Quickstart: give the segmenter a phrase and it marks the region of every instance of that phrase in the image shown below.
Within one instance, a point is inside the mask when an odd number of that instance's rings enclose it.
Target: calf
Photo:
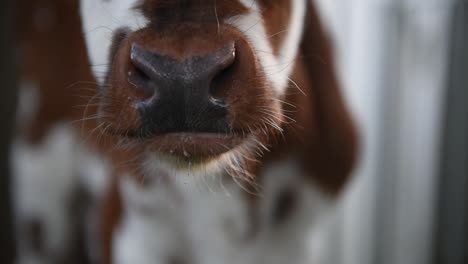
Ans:
[[[347,181],[355,160],[357,146],[355,129],[341,94],[335,72],[331,47],[313,4],[305,0],[108,0],[82,0],[81,12],[88,51],[99,84],[99,125],[118,151],[111,156],[117,172],[102,215],[103,233],[102,243],[107,263],[304,263],[305,231],[327,202],[337,195]]]
[[[101,212],[87,211],[100,218],[98,227],[93,221],[87,229],[99,233],[99,238],[88,236],[87,249],[94,262],[117,263],[305,263],[306,231],[347,182],[355,160],[357,148],[356,133],[340,92],[335,73],[331,48],[314,5],[306,0],[81,0],[82,36],[77,16],[78,4],[73,1],[45,0],[41,1],[21,0],[18,7],[20,64],[23,83],[19,117],[19,132],[13,148],[15,203],[20,249],[20,263],[84,263],[73,250],[84,211],[71,205],[77,193],[93,194],[87,203]],[[84,35],[91,63],[89,68],[82,41]],[[90,70],[99,84],[99,89],[94,89]]]

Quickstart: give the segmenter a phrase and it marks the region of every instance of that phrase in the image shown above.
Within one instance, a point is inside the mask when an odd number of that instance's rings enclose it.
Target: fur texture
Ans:
[[[18,217],[22,219],[40,218],[47,230],[46,243],[51,252],[63,252],[69,245],[67,234],[67,202],[76,187],[85,189],[90,197],[87,215],[90,224],[87,228],[89,235],[88,253],[95,262],[114,263],[189,263],[193,264],[244,263],[308,263],[306,239],[309,227],[313,226],[346,183],[354,162],[357,146],[355,131],[341,94],[334,72],[332,50],[314,7],[308,0],[215,0],[81,0],[82,35],[77,25],[42,36],[45,45],[30,47],[31,54],[49,53],[49,49],[42,50],[51,39],[68,39],[69,45],[61,51],[77,50],[70,56],[62,56],[42,70],[40,61],[34,61],[25,72],[33,72],[34,80],[53,81],[38,92],[47,109],[54,108],[53,100],[71,92],[63,91],[64,79],[71,82],[90,81],[90,71],[99,85],[97,89],[73,90],[86,100],[69,100],[52,112],[62,114],[49,119],[48,111],[40,109],[37,117],[28,117],[29,111],[24,111],[24,120],[31,119],[31,125],[24,129],[28,134],[41,127],[35,141],[25,143],[20,137],[15,145],[13,155],[15,161]],[[233,47],[234,62],[211,81],[209,95],[221,99],[227,105],[224,120],[230,133],[201,136],[193,131],[178,131],[161,135],[144,127],[142,105],[141,86],[130,81],[130,73],[138,73],[133,52],[135,45],[149,56],[169,58],[173,65],[187,65],[199,58],[206,58],[225,47]],[[183,109],[191,124],[210,121],[189,97],[184,102],[196,107]],[[91,67],[85,67],[82,40],[76,36],[84,36]],[[78,120],[78,126],[62,126],[64,120]],[[82,105],[81,112],[70,111],[71,105]],[[170,119],[173,112],[169,111],[161,115]],[[167,76],[177,79],[174,72],[167,71]],[[201,111],[193,115],[186,111]],[[26,37],[21,43],[30,43]],[[32,260],[41,261],[40,255]]]

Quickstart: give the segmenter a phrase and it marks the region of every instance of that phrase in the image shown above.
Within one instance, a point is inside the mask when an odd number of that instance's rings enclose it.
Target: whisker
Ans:
[[[304,96],[308,96],[307,95],[299,86],[296,82],[289,77],[288,76],[288,80],[301,92]]]

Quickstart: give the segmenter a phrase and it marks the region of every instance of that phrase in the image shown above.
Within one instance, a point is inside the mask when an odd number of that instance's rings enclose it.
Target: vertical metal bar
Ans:
[[[407,264],[431,262],[432,252],[435,206],[440,154],[440,140],[442,129],[442,118],[444,111],[445,102],[443,98],[447,88],[445,84],[448,70],[448,57],[450,28],[450,15],[454,4],[450,1],[434,1],[430,2],[422,0],[418,1],[405,2],[404,9],[405,25],[401,33],[402,44],[399,69],[400,73],[399,97],[400,111],[396,144],[398,144],[395,198],[395,210],[393,215],[395,228],[394,254],[392,263]]]
[[[361,127],[363,142],[362,162],[358,168],[356,178],[344,202],[344,212],[346,219],[343,224],[343,252],[342,263],[371,264],[376,262],[378,246],[375,231],[378,227],[378,219],[374,216],[378,215],[379,202],[382,194],[378,192],[382,168],[380,163],[384,139],[383,114],[383,105],[386,99],[386,88],[391,89],[391,85],[388,81],[389,73],[393,73],[395,55],[388,52],[392,50],[396,27],[395,19],[388,14],[388,10],[396,8],[394,1],[379,1],[357,0],[352,4],[353,10],[350,24],[352,25],[348,51],[348,63],[345,75],[345,80],[351,90],[355,93],[353,97],[357,99],[354,105]]]
[[[15,41],[13,24],[14,18],[13,8],[14,4],[14,0],[2,0],[0,3],[0,34],[2,38],[0,42],[0,78],[2,85],[0,88],[0,120],[1,124],[0,135],[0,263],[13,263],[14,255],[14,245],[12,213],[9,174],[9,163],[8,159],[9,153],[9,145],[11,136],[15,106],[16,91],[15,87],[14,46]]]
[[[381,19],[383,24],[382,31],[383,38],[381,46],[382,54],[382,58],[380,62],[380,66],[382,73],[380,77],[381,102],[377,110],[380,114],[379,119],[380,132],[379,155],[377,162],[378,170],[376,177],[376,190],[374,215],[375,219],[375,225],[373,231],[375,245],[372,263],[389,264],[393,263],[395,251],[396,228],[394,216],[397,204],[395,200],[397,184],[397,178],[399,166],[398,162],[399,146],[398,147],[400,118],[403,113],[400,100],[401,94],[400,88],[402,75],[398,70],[400,66],[400,55],[402,51],[402,31],[406,22],[403,12],[403,8],[399,1],[388,1]]]
[[[448,90],[446,97],[447,102],[445,118],[445,130],[442,142],[442,155],[439,184],[440,188],[438,205],[435,249],[434,264],[440,263],[461,264],[468,263],[468,2],[460,1],[456,4],[452,18],[452,29],[450,53],[450,63],[447,82]]]

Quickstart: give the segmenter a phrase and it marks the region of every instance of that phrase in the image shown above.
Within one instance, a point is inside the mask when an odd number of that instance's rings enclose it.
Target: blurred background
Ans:
[[[341,77],[349,99],[362,131],[364,142],[363,157],[358,167],[354,180],[342,199],[337,217],[326,229],[322,230],[321,250],[324,263],[335,264],[399,264],[438,263],[457,264],[468,263],[468,36],[468,6],[465,0],[318,0],[323,16],[335,40]]]
[[[312,244],[318,263],[331,264],[468,264],[468,1],[459,0],[316,0],[328,29],[334,39],[340,75],[347,97],[361,130],[363,145],[362,158],[356,170],[354,179],[340,200],[336,214],[315,234]],[[10,142],[18,135],[12,136],[17,94],[17,76],[21,75],[16,49],[18,36],[24,35],[25,28],[16,23],[15,6],[25,1],[1,0],[0,5],[0,26],[2,39],[0,45],[0,71],[2,82],[0,93],[0,116],[2,123],[0,134],[0,230],[0,263],[12,263],[14,252],[12,215],[8,157]],[[51,18],[46,7],[52,2],[66,2],[54,0],[32,0],[42,13],[34,18],[45,26]]]

